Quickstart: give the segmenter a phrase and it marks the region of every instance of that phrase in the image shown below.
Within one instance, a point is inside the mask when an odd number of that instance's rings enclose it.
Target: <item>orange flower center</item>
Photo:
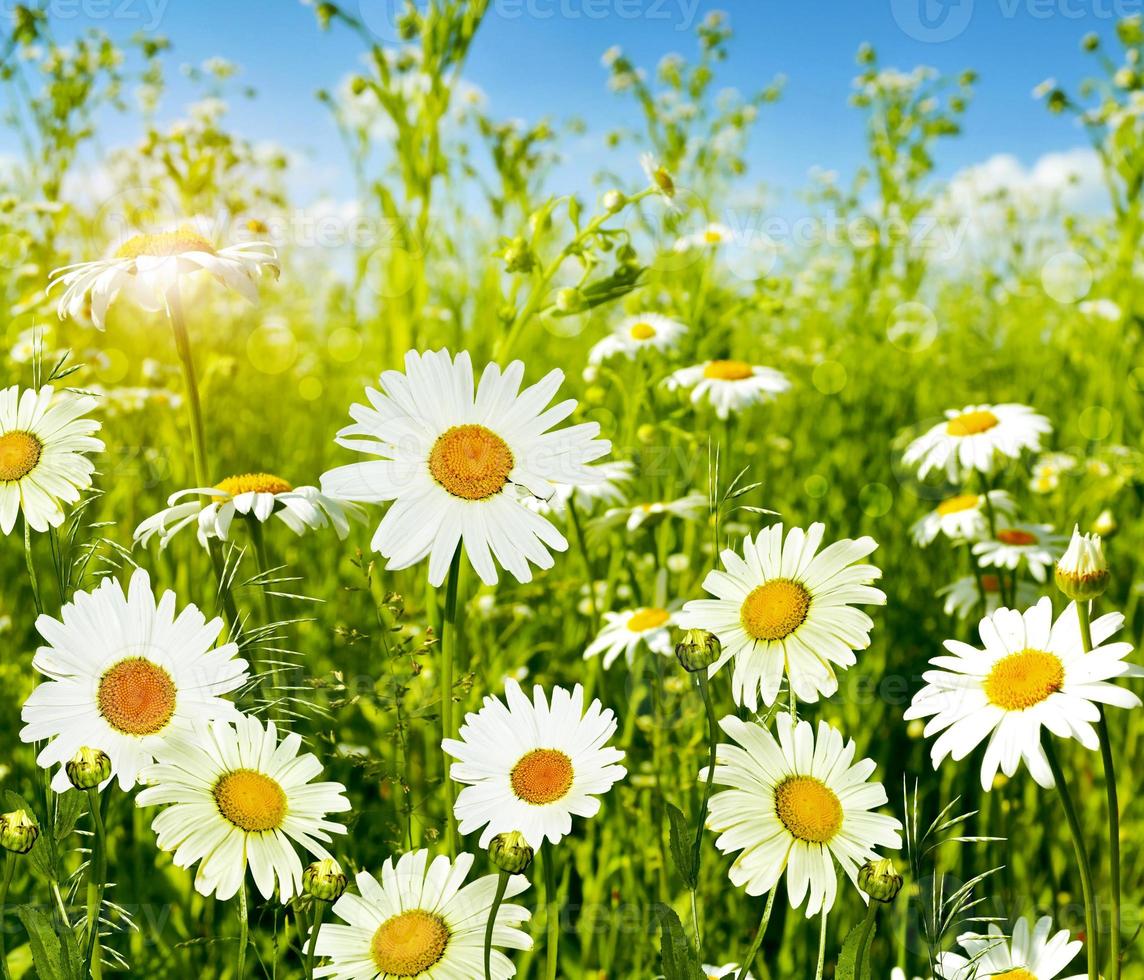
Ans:
[[[450,938],[450,932],[442,917],[419,909],[402,912],[386,920],[375,932],[370,947],[374,964],[382,977],[419,977],[442,959]]]
[[[215,254],[217,250],[211,243],[190,227],[184,226],[175,231],[136,235],[124,242],[116,251],[115,257],[122,259],[136,259],[142,257],[170,257],[193,251]]]
[[[35,469],[41,457],[43,445],[35,435],[24,431],[13,431],[0,435],[0,482],[12,482],[21,480]]]
[[[788,579],[773,579],[753,589],[744,601],[741,609],[740,620],[745,631],[756,640],[778,641],[784,639],[796,630],[806,620],[811,598],[809,592],[800,584]]]
[[[949,498],[938,505],[937,510],[938,514],[945,516],[974,509],[978,506],[981,498],[975,494],[965,494]]]
[[[228,477],[216,484],[216,488],[233,497],[249,492],[273,494],[286,493],[293,490],[292,485],[285,480],[272,474],[264,473],[247,473]]]
[[[555,802],[567,795],[573,783],[574,772],[570,758],[562,751],[551,749],[535,749],[523,756],[511,771],[511,785],[517,797],[533,805],[543,805]]]
[[[648,340],[656,336],[656,330],[650,323],[642,321],[636,323],[631,327],[629,332],[632,339],[640,341]]]
[[[670,614],[667,610],[656,608],[640,609],[630,617],[627,623],[627,630],[634,632],[642,632],[654,629],[663,625],[670,618]]]
[[[267,832],[279,828],[285,819],[287,811],[287,796],[277,781],[259,771],[243,768],[225,773],[214,786],[213,795],[220,813],[233,825],[249,833]]]
[[[142,657],[131,657],[120,661],[104,672],[99,682],[96,699],[99,712],[112,728],[124,734],[139,736],[154,734],[165,728],[173,715],[176,707],[176,687],[169,673],[161,667]]]
[[[1025,649],[1002,658],[996,662],[985,680],[985,692],[990,702],[1008,711],[1021,711],[1035,706],[1063,688],[1065,674],[1062,662],[1055,654],[1037,649]]]
[[[735,381],[747,379],[753,375],[753,369],[751,365],[739,360],[715,360],[706,364],[704,368],[704,378],[718,380]]]
[[[992,412],[984,410],[965,412],[948,421],[946,428],[949,435],[963,437],[980,434],[991,429],[999,424],[999,420]]]
[[[995,593],[1000,591],[1000,583],[999,576],[988,574],[981,577],[981,585],[985,592],[990,593]]]
[[[996,536],[998,541],[1008,545],[1017,546],[1027,546],[1037,543],[1038,539],[1035,534],[1023,530],[1015,529],[1002,529],[997,532]]]
[[[822,844],[831,840],[843,824],[843,810],[837,795],[819,779],[807,776],[790,776],[775,787],[775,809],[780,820],[789,832],[797,839],[805,842]]]
[[[500,492],[507,483],[515,463],[513,455],[504,439],[485,427],[474,423],[450,428],[436,440],[429,457],[429,469],[434,479],[452,495],[473,501],[486,499]]]

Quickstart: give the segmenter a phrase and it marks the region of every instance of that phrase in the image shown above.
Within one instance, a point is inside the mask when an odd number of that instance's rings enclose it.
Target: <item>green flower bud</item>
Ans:
[[[527,870],[534,858],[534,850],[520,832],[514,831],[506,833],[500,833],[493,838],[488,849],[489,858],[498,869],[510,874],[521,874]]]
[[[518,236],[505,248],[504,255],[506,270],[510,273],[528,273],[536,266],[536,260],[526,240]]]
[[[586,303],[580,290],[573,287],[560,289],[556,294],[555,303],[558,310],[563,313],[574,313],[579,312],[586,308]]]
[[[606,210],[613,213],[622,209],[625,205],[627,200],[625,195],[620,190],[611,190],[606,192],[603,199],[603,203]]]
[[[111,761],[107,754],[101,750],[83,746],[64,767],[69,780],[76,789],[81,790],[93,789],[110,778],[112,770]]]
[[[707,669],[718,660],[721,652],[721,643],[713,633],[699,629],[692,629],[684,632],[675,649],[676,656],[682,666],[689,672],[695,672]]]
[[[885,903],[891,903],[902,888],[903,878],[896,872],[892,861],[888,859],[867,861],[860,870],[858,876],[858,886],[874,900]]]
[[[1100,42],[1099,36],[1094,33],[1088,33],[1083,38],[1081,44],[1083,50],[1090,53],[1095,51],[1099,48]]]
[[[336,860],[330,858],[312,862],[303,872],[302,881],[305,893],[320,901],[333,902],[342,896],[347,886],[347,877]]]
[[[1074,526],[1073,536],[1066,551],[1057,563],[1054,574],[1057,587],[1067,597],[1076,601],[1087,601],[1102,595],[1109,583],[1110,571],[1104,555],[1100,536],[1083,534]]]
[[[1103,540],[1109,538],[1116,534],[1119,526],[1114,514],[1108,509],[1104,509],[1093,522],[1091,528],[1092,532],[1099,535]]]
[[[39,836],[40,831],[34,819],[25,810],[21,809],[0,815],[0,845],[9,852],[21,854],[26,854],[34,845]]]

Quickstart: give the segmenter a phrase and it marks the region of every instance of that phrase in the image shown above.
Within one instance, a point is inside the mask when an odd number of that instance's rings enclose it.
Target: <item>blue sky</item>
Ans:
[[[782,72],[789,80],[781,102],[765,109],[750,152],[753,177],[788,190],[802,185],[812,165],[850,173],[862,159],[861,117],[846,105],[859,42],[873,42],[884,65],[907,69],[923,62],[952,73],[971,66],[981,74],[977,97],[967,117],[964,137],[944,144],[940,166],[945,175],[999,153],[1011,153],[1028,165],[1045,153],[1082,145],[1084,137],[1069,120],[1051,116],[1031,98],[1032,87],[1049,75],[1072,83],[1087,74],[1089,58],[1079,51],[1080,37],[1089,30],[1111,38],[1117,15],[1144,9],[1144,0],[722,0],[492,0],[493,10],[476,41],[467,76],[487,93],[491,111],[499,117],[582,116],[597,132],[629,119],[633,107],[607,91],[599,55],[616,43],[637,62],[652,68],[665,52],[695,50],[691,26],[711,9],[727,11],[737,35],[720,83],[750,91]],[[249,137],[273,140],[310,155],[333,186],[344,163],[333,126],[314,94],[319,87],[333,87],[355,64],[362,45],[347,31],[318,32],[312,10],[293,0],[50,0],[61,37],[93,24],[121,38],[155,25],[174,42],[172,65],[222,55],[243,65],[243,80],[259,90],[256,102],[234,105],[233,124]],[[175,85],[164,114],[175,117],[191,93],[173,70]],[[132,139],[134,122],[108,119],[107,142]],[[385,0],[345,0],[383,25]],[[11,133],[0,134],[0,153],[15,149]],[[0,0],[0,10],[9,9],[14,0]]]

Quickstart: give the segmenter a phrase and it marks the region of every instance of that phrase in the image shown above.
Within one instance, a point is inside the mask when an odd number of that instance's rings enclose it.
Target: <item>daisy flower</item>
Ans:
[[[675,500],[646,502],[624,507],[610,508],[599,518],[593,522],[593,530],[600,533],[621,527],[632,533],[647,524],[654,523],[660,519],[672,517],[691,523],[701,521],[707,516],[709,509],[709,501],[703,493],[694,493]]]
[[[651,153],[643,153],[640,158],[641,166],[651,186],[655,188],[661,199],[675,210],[674,200],[676,193],[676,186],[672,176]]]
[[[52,272],[48,290],[62,285],[63,291],[58,306],[58,317],[79,317],[85,315],[89,298],[91,320],[97,328],[103,329],[108,308],[123,292],[144,309],[157,312],[166,308],[171,288],[185,275],[205,270],[223,285],[235,290],[251,302],[258,302],[257,281],[265,270],[278,277],[279,265],[275,249],[266,242],[246,242],[218,248],[212,240],[207,221],[196,221],[152,234],[137,234],[122,241],[108,258],[66,266]]]
[[[483,828],[479,846],[485,848],[497,833],[518,830],[535,850],[547,839],[554,845],[571,830],[571,816],[591,817],[599,811],[599,796],[625,775],[624,752],[606,744],[618,727],[615,716],[595,699],[584,712],[584,690],[579,684],[571,691],[555,686],[549,701],[540,685],[535,686],[531,703],[515,679],[505,684],[505,702],[488,695],[480,712],[467,714],[459,740],[446,739],[441,743],[445,752],[459,760],[450,767],[451,778],[465,785],[456,800],[455,812],[462,835]]]
[[[706,827],[720,834],[715,844],[723,854],[740,851],[729,871],[731,881],[754,897],[773,890],[785,872],[790,906],[798,909],[806,900],[806,917],[831,910],[837,894],[837,863],[856,886],[861,865],[878,856],[875,847],[901,848],[900,821],[872,811],[888,802],[882,784],[868,781],[876,766],[871,759],[854,762],[856,744],[822,721],[815,731],[807,720],[797,723],[785,712],[776,719],[777,739],[762,725],[727,715],[719,725],[735,744],[718,744],[714,782],[731,788],[712,795]]]
[[[425,980],[454,980],[483,977],[484,936],[499,877],[490,874],[465,885],[475,858],[463,853],[453,861],[439,855],[430,864],[428,850],[418,850],[384,862],[379,880],[363,870],[355,876],[360,895],[344,894],[332,908],[347,924],[322,924],[317,937],[316,954],[330,961],[315,970],[315,976],[346,980],[415,977]],[[490,969],[493,980],[505,980],[516,975],[514,964],[497,947],[525,950],[532,948],[532,938],[519,928],[530,920],[530,913],[520,905],[503,904],[498,908],[493,931]],[[518,875],[509,878],[505,898],[516,897],[528,888],[528,879]]]
[[[689,601],[676,620],[681,629],[704,629],[718,636],[723,653],[710,670],[711,675],[733,658],[732,690],[736,703],[755,711],[760,693],[765,706],[775,703],[784,675],[796,698],[811,703],[838,690],[835,666],[845,668],[856,664],[855,651],[867,648],[873,623],[869,616],[853,607],[852,603],[885,604],[886,594],[870,585],[882,575],[874,565],[854,564],[874,551],[878,544],[870,537],[840,540],[819,551],[825,526],[815,522],[808,531],[792,527],[785,537],[781,522],[744,540],[742,557],[730,548],[722,552],[723,569],[709,572],[702,587],[716,598]]]
[[[946,614],[963,621],[974,614],[981,615],[981,592],[985,593],[985,615],[994,612],[1002,605],[1001,582],[998,575],[985,573],[980,576],[980,584],[974,575],[963,576],[937,592],[937,596],[944,598],[943,609]],[[1016,603],[1022,608],[1034,604],[1038,599],[1041,593],[1028,581],[1020,581],[1017,585]]]
[[[930,660],[935,669],[923,674],[926,685],[914,697],[904,719],[929,718],[924,734],[928,737],[940,732],[930,751],[935,770],[947,755],[960,762],[988,737],[981,769],[981,785],[989,791],[999,769],[1011,778],[1023,758],[1035,781],[1047,788],[1055,785],[1041,742],[1042,726],[1055,736],[1075,738],[1092,751],[1100,747],[1093,723],[1099,716],[1097,702],[1131,709],[1142,704],[1138,696],[1110,682],[1112,678],[1144,676],[1144,671],[1125,660],[1132,649],[1131,643],[1106,643],[1123,625],[1123,616],[1113,612],[1091,622],[1093,651],[1084,652],[1075,604],[1070,604],[1054,624],[1051,600],[1046,597],[1024,613],[1003,607],[980,621],[979,631],[984,650],[953,639],[943,644],[952,656],[940,656]]]
[[[394,501],[378,527],[370,546],[388,559],[388,569],[406,568],[428,558],[430,584],[441,585],[457,548],[461,546],[483,583],[496,584],[498,563],[522,582],[532,581],[530,562],[543,570],[555,564],[550,550],[566,551],[567,539],[547,520],[521,504],[523,493],[548,499],[558,484],[574,486],[597,479],[587,464],[610,452],[610,442],[599,439],[599,424],[594,422],[552,429],[572,414],[577,402],[570,399],[547,408],[564,378],[559,369],[520,392],[525,366],[516,360],[503,371],[495,364],[486,365],[475,391],[470,354],[441,351],[406,354],[405,372],[387,371],[380,376],[381,391],[366,389],[370,404],[350,407],[355,423],[338,432],[338,444],[380,458],[337,468],[322,476],[322,492],[339,498],[367,502]]]
[[[649,349],[665,352],[674,349],[687,331],[686,325],[661,315],[652,313],[643,313],[622,320],[610,334],[595,344],[589,352],[589,363],[596,364],[620,354],[630,360],[635,358],[639,351]]]
[[[986,505],[986,494],[960,494],[946,499],[912,526],[911,533],[915,542],[921,546],[927,546],[941,534],[954,541],[971,541],[980,539],[989,533],[989,509]],[[995,517],[1012,519],[1015,514],[1016,505],[1009,493],[1002,490],[991,490],[987,496]]]
[[[736,963],[730,963],[722,966],[717,966],[705,964],[701,967],[706,980],[735,980],[738,976],[740,965]],[[754,975],[748,971],[744,980],[755,980]]]
[[[102,427],[98,421],[84,417],[97,404],[94,398],[65,391],[57,393],[51,386],[21,391],[17,385],[0,390],[0,532],[10,534],[21,511],[29,527],[39,532],[61,525],[65,515],[61,503],[73,504],[79,500],[80,492],[91,487],[94,465],[85,454],[103,451],[104,443],[93,436]]]
[[[523,498],[525,504],[543,514],[551,513],[562,515],[566,512],[570,501],[578,511],[589,512],[599,503],[617,505],[626,501],[626,486],[632,482],[635,474],[634,465],[629,461],[609,461],[590,465],[586,469],[592,474],[589,481],[574,485],[555,484],[552,496],[545,500],[532,497]]]
[[[958,936],[958,942],[968,955],[951,952],[938,953],[938,972],[949,980],[972,980],[989,977],[1004,977],[1013,980],[1055,980],[1083,947],[1080,941],[1069,941],[1069,930],[1062,930],[1051,936],[1052,920],[1047,916],[1038,919],[1031,932],[1028,919],[1023,917],[1014,924],[1011,941],[1007,941],[997,924],[990,924],[987,935],[967,933]],[[1087,974],[1079,973],[1061,980],[1085,980]]]
[[[767,401],[776,395],[790,389],[791,384],[784,374],[772,368],[752,365],[740,360],[711,360],[703,364],[681,369],[668,376],[664,383],[669,390],[681,388],[691,389],[690,401],[696,405],[706,398],[715,409],[718,418],[727,419],[733,411],[738,413],[752,405]]]
[[[228,540],[231,525],[236,515],[265,523],[274,516],[299,536],[307,530],[323,528],[332,525],[341,541],[348,536],[351,519],[364,524],[365,511],[356,504],[331,497],[310,486],[293,487],[280,477],[266,473],[251,473],[226,478],[214,487],[180,490],[168,497],[168,507],[143,521],[134,532],[134,543],[146,545],[157,534],[161,550],[183,528],[195,523],[199,541],[206,548],[211,539]]]
[[[1066,537],[1054,533],[1051,525],[1017,523],[1010,526],[998,527],[995,537],[975,544],[972,549],[981,566],[1015,569],[1024,561],[1035,580],[1044,583],[1048,573],[1066,546]]]
[[[934,426],[907,447],[902,461],[908,466],[918,465],[918,476],[923,479],[931,470],[942,470],[955,482],[967,471],[992,472],[998,456],[1017,459],[1024,450],[1040,451],[1042,437],[1051,432],[1051,425],[1046,417],[1036,414],[1031,407],[1018,404],[986,405],[982,404],[945,412],[946,420]]]
[[[694,233],[682,236],[674,243],[674,251],[679,252],[684,252],[694,249],[714,249],[731,242],[734,238],[734,233],[727,225],[719,223],[709,223],[706,227]]]
[[[23,706],[21,739],[26,742],[49,740],[36,761],[45,768],[60,765],[51,785],[61,793],[69,784],[62,765],[84,746],[105,751],[122,788],[129,791],[166,740],[197,722],[238,717],[237,709],[221,696],[237,690],[248,680],[247,662],[239,657],[235,642],[213,647],[224,627],[221,618],[208,622],[196,606],[189,605],[176,615],[175,594],[167,590],[156,603],[147,572],[139,569],[132,574],[126,594],[118,582],[108,577],[92,592],[77,592],[73,601],[63,606],[59,620],[42,614],[35,625],[49,645],[38,648],[32,667],[49,678],[33,691]]]
[[[587,660],[594,656],[603,655],[603,667],[608,668],[623,653],[629,666],[633,663],[637,648],[643,643],[654,653],[666,655],[672,654],[674,647],[671,636],[674,619],[672,611],[662,608],[645,607],[617,612],[604,612],[605,625],[584,651],[583,658]]]
[[[277,884],[282,903],[301,893],[303,868],[294,845],[322,859],[331,856],[319,842],[330,842],[332,833],[345,833],[345,826],[325,819],[328,813],[350,810],[342,783],[313,781],[323,768],[314,754],[299,754],[301,736],[291,733],[280,741],[275,724],[241,714],[232,723],[217,722],[173,735],[157,753],[158,761],[140,772],[140,780],[148,785],[137,795],[138,806],[170,804],[151,823],[160,849],[172,852],[175,866],[186,868],[200,861],[194,884],[198,892],[225,900],[234,896],[242,885],[248,865],[259,892],[269,900]]]

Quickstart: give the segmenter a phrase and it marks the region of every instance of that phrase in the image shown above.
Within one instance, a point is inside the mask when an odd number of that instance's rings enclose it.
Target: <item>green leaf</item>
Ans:
[[[687,818],[678,807],[670,803],[664,803],[669,820],[669,836],[671,853],[677,870],[689,890],[694,891],[697,886],[697,870],[694,865],[693,849],[691,845],[691,831]]]
[[[869,980],[870,976],[868,953],[860,977],[857,973],[857,959],[859,951],[866,937],[866,920],[856,925],[847,936],[843,944],[835,970],[835,980]],[[869,936],[869,941],[872,941],[876,928],[874,923],[870,921]]]
[[[705,980],[701,964],[697,955],[691,946],[678,916],[668,905],[656,904],[653,909],[659,921],[662,933],[661,952],[662,966],[665,980]]]
[[[71,974],[69,973],[61,943],[49,915],[38,909],[31,906],[23,905],[16,908],[16,914],[27,931],[33,960],[38,976],[44,980],[70,980]]]
[[[74,789],[71,789],[57,796],[57,807],[55,833],[56,841],[62,840],[73,832],[80,816],[86,810],[86,795]]]

